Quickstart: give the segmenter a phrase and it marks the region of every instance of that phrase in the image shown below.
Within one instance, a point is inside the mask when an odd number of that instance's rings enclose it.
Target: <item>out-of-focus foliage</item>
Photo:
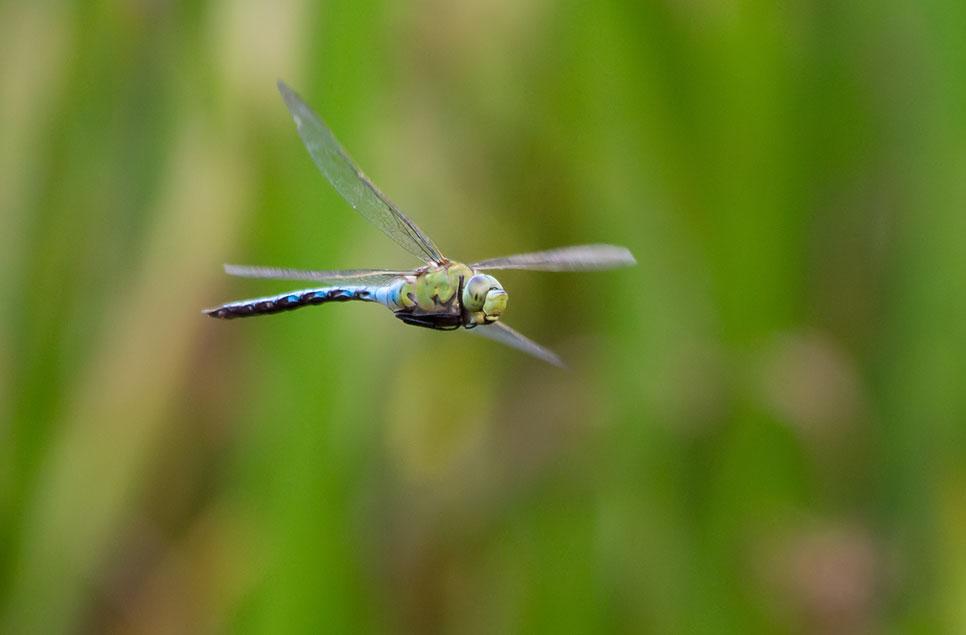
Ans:
[[[7,633],[106,632],[730,633],[966,632],[966,5],[961,1],[551,0],[282,0],[31,2],[0,3],[0,631]],[[286,79],[314,105],[366,170],[452,257],[466,261],[581,242],[614,242],[633,249],[637,268],[597,274],[504,273],[510,324],[560,352],[573,369],[567,373],[479,338],[407,328],[379,307],[346,304],[227,324],[202,317],[201,307],[287,288],[285,283],[228,278],[222,262],[317,268],[402,267],[418,264],[354,214],[316,171],[274,86]]]

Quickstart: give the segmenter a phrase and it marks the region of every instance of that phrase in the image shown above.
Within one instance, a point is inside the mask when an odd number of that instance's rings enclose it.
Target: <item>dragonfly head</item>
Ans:
[[[508,298],[508,294],[494,277],[486,274],[478,274],[473,276],[465,283],[462,296],[463,306],[469,315],[469,322],[474,325],[479,324],[489,324],[498,320],[506,308]]]

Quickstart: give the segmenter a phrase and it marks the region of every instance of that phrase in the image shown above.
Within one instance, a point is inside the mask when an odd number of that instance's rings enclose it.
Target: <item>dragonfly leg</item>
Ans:
[[[454,330],[462,327],[462,317],[458,314],[449,313],[447,314],[422,314],[399,311],[395,313],[396,317],[407,324],[438,330]]]

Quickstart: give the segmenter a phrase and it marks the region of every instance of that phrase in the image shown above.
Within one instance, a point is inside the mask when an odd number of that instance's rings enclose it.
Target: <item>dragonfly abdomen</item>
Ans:
[[[229,303],[216,308],[205,310],[204,313],[214,318],[229,319],[269,314],[292,310],[303,307],[331,302],[360,301],[378,301],[376,297],[376,289],[365,286],[355,286],[353,287],[328,287],[300,290],[278,295]]]

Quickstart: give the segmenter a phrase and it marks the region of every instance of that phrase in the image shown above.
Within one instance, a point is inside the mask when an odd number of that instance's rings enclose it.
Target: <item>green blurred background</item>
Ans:
[[[961,0],[884,1],[762,0],[370,0],[7,2],[0,13],[0,632],[761,633],[966,632],[966,6]],[[455,259],[472,260],[581,242],[613,242],[633,249],[638,267],[599,274],[504,273],[511,298],[506,321],[562,354],[570,373],[478,338],[406,327],[376,306],[340,305],[233,323],[209,320],[198,311],[223,301],[288,290],[287,283],[229,278],[222,262],[314,268],[405,267],[419,264],[351,211],[315,169],[274,86],[281,77],[317,109],[368,173]]]

